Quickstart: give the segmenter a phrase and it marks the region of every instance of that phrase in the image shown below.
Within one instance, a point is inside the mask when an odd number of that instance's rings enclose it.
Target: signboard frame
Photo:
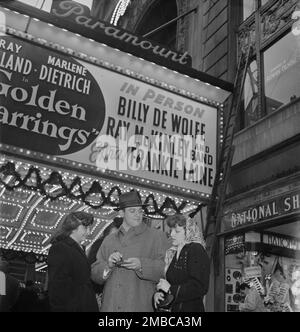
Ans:
[[[26,158],[32,159],[32,156],[34,156],[34,160],[47,160],[47,165],[51,159],[55,160],[55,164],[59,164],[63,167],[71,168],[74,169],[82,167],[82,163],[71,161],[67,161],[57,156],[51,158],[51,157],[46,154],[36,152],[28,150],[26,153]],[[179,187],[178,188],[171,186],[167,184],[162,184],[160,189],[163,191],[169,191],[172,187],[172,192],[176,192],[179,196],[188,197],[195,199],[195,198],[202,201],[207,201],[210,195],[205,195],[200,192],[187,189],[186,190]],[[116,172],[109,174],[105,173],[100,175],[103,177],[114,179],[116,175],[122,177],[122,181],[127,179],[128,183],[132,184],[133,183],[137,185],[143,184],[150,188],[156,187],[157,183],[149,181],[144,181],[144,179],[132,177],[127,177],[126,175]],[[17,155],[24,155],[24,149],[13,146],[5,145],[5,143],[2,147],[3,151]],[[26,40],[26,42],[36,45],[45,49],[53,49],[60,54],[65,54],[53,46],[38,44],[34,39],[30,38],[30,40]],[[216,136],[216,141],[218,142],[219,133],[220,109],[221,108],[215,107],[217,113]],[[96,171],[90,167],[86,167],[84,164],[84,169],[90,174],[98,174],[99,176],[99,171]],[[181,95],[170,90],[166,87],[160,87],[160,89],[170,92],[175,95],[181,96]],[[81,59],[76,53],[72,54],[72,58],[77,59]],[[184,95],[184,98],[192,101],[196,101],[195,100]],[[113,72],[115,71],[110,68],[102,67]],[[134,79],[138,81],[145,82],[138,78]],[[19,36],[15,37],[23,40],[25,39]],[[130,75],[126,75],[126,73],[122,73],[122,75],[130,77]],[[219,147],[216,147],[216,152],[218,151]],[[154,85],[148,82],[149,86]],[[13,35],[12,31],[10,31],[10,35]],[[89,62],[86,58],[84,62]],[[213,106],[208,104],[211,108]],[[97,65],[98,67],[102,66]],[[217,164],[217,158],[216,161]]]
[[[232,209],[225,211],[223,220],[224,232],[234,231],[238,231],[243,228],[243,229],[248,227],[259,226],[276,219],[288,218],[298,214],[300,210],[299,202],[300,190],[296,189],[297,190],[292,190],[281,195],[277,195],[267,200],[238,209]]]

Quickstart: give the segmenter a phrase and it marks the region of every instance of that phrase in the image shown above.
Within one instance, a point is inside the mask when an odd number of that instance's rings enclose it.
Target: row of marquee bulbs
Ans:
[[[34,36],[25,32],[17,30],[13,28],[0,25],[0,31],[2,31],[28,40],[33,41],[39,44],[50,47],[54,49],[68,54],[74,56],[78,57],[84,60],[98,65],[121,73],[143,81],[169,90],[200,102],[204,102],[212,106],[223,108],[223,104],[202,96],[196,94],[161,81],[159,80],[148,77],[117,65],[115,65],[84,53],[75,51],[74,49],[67,48],[62,45],[48,41],[42,38],[37,38]],[[74,33],[64,28],[60,28],[56,27],[52,24],[43,22],[52,28],[56,28],[60,30],[60,31],[69,32],[77,36],[77,37],[84,38],[88,40],[93,43],[99,44],[105,47],[110,47],[104,43],[100,43],[91,38],[87,38],[78,33]],[[32,19],[28,15],[22,14],[18,12],[3,8],[4,10],[13,12],[13,13],[24,16],[25,18]],[[41,22],[38,18],[32,18],[34,21]],[[158,66],[168,71],[169,69],[163,66]],[[190,78],[188,75],[182,74],[184,77]],[[116,51],[120,51],[118,48],[112,48]],[[142,58],[138,58],[143,61],[149,61]],[[200,80],[195,78],[194,81],[200,82]],[[204,83],[210,87],[211,83]],[[179,72],[172,70],[174,73],[179,74]],[[221,88],[215,85],[216,89],[221,89]],[[127,55],[134,56],[128,52]],[[154,62],[150,63],[157,66]]]
[[[14,153],[26,154],[28,156],[38,157],[42,160],[57,162],[68,166],[77,167],[80,169],[90,170],[92,171],[96,168],[90,165],[84,164],[69,160],[52,156],[46,155],[42,153],[32,151],[3,144],[0,144],[0,148],[7,150]],[[104,173],[128,180],[137,180],[142,185],[151,185],[154,187],[159,187],[170,190],[174,189],[183,193],[197,195],[202,198],[209,198],[209,195],[204,193],[200,193],[192,190],[154,181],[141,178],[137,178],[137,177],[119,172],[113,171],[106,169]],[[132,189],[125,185],[117,184],[113,182],[106,181],[101,179],[101,181],[105,190],[110,190],[112,186],[118,185],[123,193]],[[73,177],[77,176],[76,174],[68,172],[59,172],[62,173],[65,180],[71,179]],[[138,189],[143,198],[153,192],[150,192],[142,189]],[[44,176],[49,176],[52,171],[45,168],[41,168]],[[180,202],[186,201],[189,203],[190,201],[186,199],[182,199],[174,197],[174,199]],[[95,179],[87,178],[86,184],[92,183]],[[159,195],[163,200],[168,197],[170,197],[170,195],[167,196],[161,193]],[[2,162],[3,163],[8,161],[4,158]],[[28,168],[33,165],[27,164]]]

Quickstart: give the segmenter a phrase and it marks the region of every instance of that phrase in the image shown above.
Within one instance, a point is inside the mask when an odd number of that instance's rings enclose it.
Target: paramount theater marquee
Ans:
[[[216,171],[217,152],[222,135],[220,128],[222,124],[222,104],[228,96],[232,88],[230,84],[190,68],[190,58],[186,53],[180,54],[103,22],[96,21],[88,16],[81,5],[70,1],[60,1],[50,14],[15,1],[1,3],[0,11],[2,22],[0,41],[0,117],[2,165],[9,161],[21,166],[25,161],[42,169],[69,170],[65,175],[66,180],[70,174],[86,174],[90,176],[85,184],[90,184],[95,179],[102,179],[106,189],[110,193],[109,181],[117,186],[121,183],[141,187],[151,193],[171,193],[177,197],[186,197],[192,200],[195,208],[199,202],[206,202],[210,196]]]

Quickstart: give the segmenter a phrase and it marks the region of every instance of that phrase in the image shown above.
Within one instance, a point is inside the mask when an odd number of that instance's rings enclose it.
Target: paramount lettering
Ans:
[[[52,13],[59,17],[64,18],[70,18],[74,19],[77,24],[83,26],[92,30],[99,29],[106,35],[125,42],[140,48],[144,50],[151,50],[153,54],[158,55],[162,57],[184,65],[189,63],[190,58],[187,52],[180,54],[174,51],[169,50],[159,45],[155,45],[150,41],[144,40],[139,37],[123,31],[115,27],[107,25],[103,22],[96,21],[90,17],[84,16],[84,7],[77,3],[73,1],[61,1],[59,4],[59,10],[55,9],[52,10]]]

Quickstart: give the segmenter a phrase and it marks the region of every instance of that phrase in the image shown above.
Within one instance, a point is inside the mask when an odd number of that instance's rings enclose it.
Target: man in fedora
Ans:
[[[168,243],[166,236],[163,232],[149,227],[142,222],[144,205],[137,191],[133,191],[120,195],[118,208],[120,215],[123,219],[123,223],[117,232],[106,237],[103,242],[97,254],[97,260],[92,266],[92,280],[97,283],[101,284],[105,283],[103,295],[103,300],[101,308],[101,312],[149,312],[153,311],[152,302],[152,297],[154,293],[156,284],[164,274],[164,258]]]

